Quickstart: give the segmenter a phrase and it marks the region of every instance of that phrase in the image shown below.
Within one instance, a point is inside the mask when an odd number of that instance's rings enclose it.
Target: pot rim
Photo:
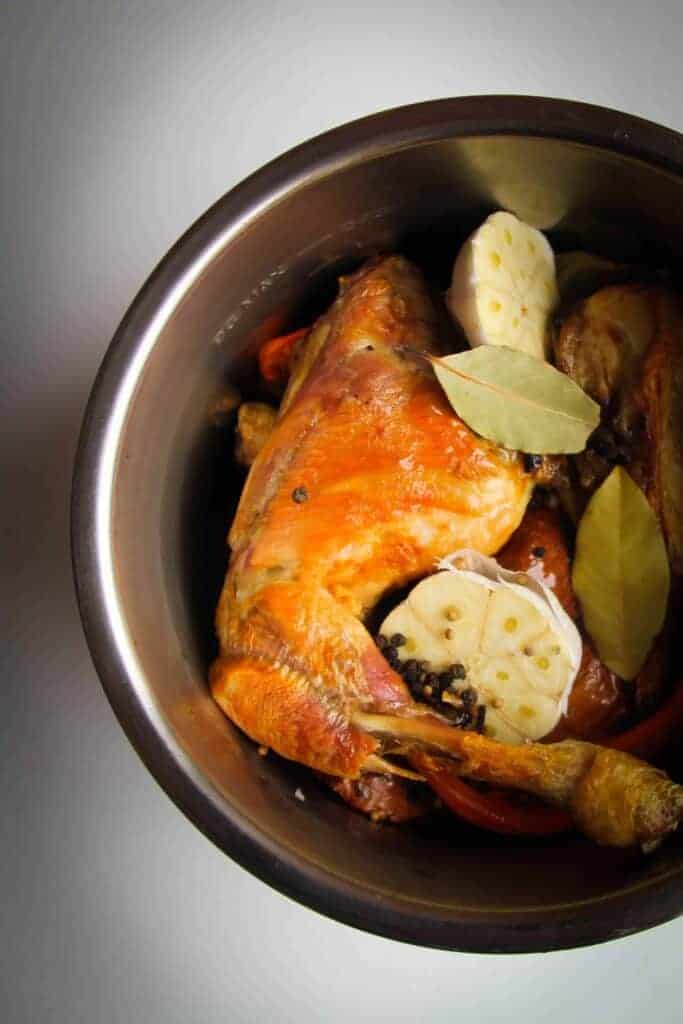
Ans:
[[[146,693],[144,679],[127,640],[123,614],[117,602],[109,528],[116,456],[127,409],[156,338],[184,295],[218,253],[270,207],[295,189],[355,164],[404,148],[449,137],[504,135],[562,139],[629,156],[683,177],[683,135],[651,122],[607,108],[565,100],[528,96],[487,95],[433,100],[387,110],[345,124],[306,141],[262,167],[219,199],[175,244],[138,292],[111,341],[94,383],[81,428],[72,487],[71,548],[78,604],[90,653],[108,699],[129,740],[153,776],[184,814],[210,839],[240,865],[282,893],[331,918],[386,937],[431,947],[476,952],[539,952],[591,944],[640,931],[683,914],[683,867],[601,898],[529,910],[471,910],[416,903],[378,893],[324,869],[280,847],[225,799],[191,762]]]

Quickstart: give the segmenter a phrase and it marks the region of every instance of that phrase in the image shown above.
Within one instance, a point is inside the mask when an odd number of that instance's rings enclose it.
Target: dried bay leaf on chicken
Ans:
[[[484,437],[508,448],[530,453],[574,453],[584,449],[587,438],[599,423],[599,406],[567,376],[546,363],[519,351],[500,346],[483,347],[441,359],[430,357],[436,376],[455,410],[468,426]]]
[[[616,467],[590,500],[578,528],[573,573],[573,585],[580,602],[586,627],[604,664],[623,679],[632,680],[643,666],[654,639],[662,629],[666,613],[670,581],[669,566],[666,549],[656,516],[645,496],[622,467]]]

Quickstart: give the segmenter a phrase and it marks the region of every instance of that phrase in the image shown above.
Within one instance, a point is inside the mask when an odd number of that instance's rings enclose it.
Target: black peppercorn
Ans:
[[[292,498],[295,503],[303,503],[307,501],[309,496],[307,490],[304,486],[298,486],[293,490],[292,494]]]
[[[537,558],[541,558],[545,556],[546,551],[545,547],[541,546],[536,546],[532,548],[532,552],[533,556]]]
[[[403,675],[405,679],[410,685],[417,681],[419,669],[418,663],[413,658],[404,663],[403,670]]]
[[[525,453],[523,458],[524,464],[524,468],[527,473],[532,473],[541,468],[542,462],[542,456],[535,454]]]

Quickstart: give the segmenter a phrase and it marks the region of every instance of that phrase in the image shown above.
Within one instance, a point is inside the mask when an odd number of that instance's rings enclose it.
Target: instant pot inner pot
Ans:
[[[379,826],[342,805],[305,770],[271,755],[264,758],[215,706],[206,687],[207,668],[215,652],[212,619],[226,564],[226,535],[244,477],[232,461],[232,426],[215,426],[212,405],[228,381],[253,387],[253,358],[261,341],[282,329],[306,323],[334,297],[337,274],[357,267],[371,253],[398,250],[415,259],[435,283],[444,288],[459,242],[490,211],[504,207],[548,232],[557,248],[587,248],[618,259],[675,267],[683,233],[683,186],[676,176],[622,156],[566,141],[497,136],[442,141],[403,149],[303,181],[291,191],[255,207],[190,289],[161,329],[129,407],[117,464],[112,530],[117,592],[145,688],[144,698],[179,745],[216,805],[213,835],[221,841],[221,813],[239,814],[243,828],[259,836],[275,857],[296,858],[363,888],[375,903],[398,899],[417,915],[517,914],[552,908],[571,919],[584,904],[667,874],[680,866],[682,841],[674,838],[649,860],[595,847],[576,836],[552,843],[504,841],[444,818],[413,827]]]

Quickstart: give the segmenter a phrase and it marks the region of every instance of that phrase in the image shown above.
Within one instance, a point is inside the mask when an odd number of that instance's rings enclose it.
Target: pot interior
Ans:
[[[425,941],[471,948],[542,948],[565,944],[563,922],[581,923],[571,941],[588,941],[631,930],[636,919],[606,920],[613,897],[676,876],[680,910],[683,837],[675,838],[649,859],[597,848],[577,837],[551,842],[514,842],[473,830],[446,817],[413,827],[377,826],[341,804],[305,770],[271,755],[263,758],[212,702],[206,685],[207,668],[215,652],[212,619],[226,564],[226,534],[244,477],[232,461],[232,421],[217,425],[213,406],[228,381],[254,394],[253,357],[263,338],[307,322],[334,297],[337,274],[358,267],[371,253],[398,250],[415,259],[437,285],[444,287],[459,243],[489,212],[502,206],[548,232],[557,249],[586,248],[618,259],[676,268],[683,238],[683,184],[676,175],[616,153],[558,139],[502,136],[449,138],[394,149],[312,177],[248,215],[169,314],[154,327],[157,335],[128,405],[116,465],[111,516],[111,539],[116,597],[124,619],[128,645],[136,661],[137,696],[213,806],[212,823],[202,825],[249,866],[249,854],[236,852],[233,822],[266,850],[272,869],[257,868],[277,884],[277,863],[294,864],[311,879],[311,903],[335,914],[334,894],[326,900],[312,892],[332,878],[367,901],[368,915],[338,911],[348,920],[420,942],[422,925],[439,921],[442,933],[424,932]],[[378,917],[397,906],[417,925],[402,932],[382,927]],[[454,939],[449,924],[486,920],[487,936]],[[557,939],[532,937],[540,919],[554,921]],[[522,934],[528,921],[529,936],[514,941],[503,936],[510,920]],[[306,800],[294,799],[298,787]]]

